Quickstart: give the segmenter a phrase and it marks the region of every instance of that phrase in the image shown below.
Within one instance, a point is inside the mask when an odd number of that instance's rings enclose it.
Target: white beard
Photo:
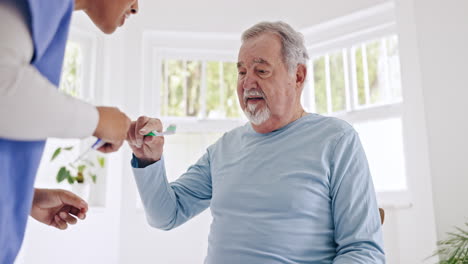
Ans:
[[[244,112],[249,121],[255,125],[259,125],[263,123],[268,120],[271,116],[271,112],[267,105],[261,108],[257,111],[258,104],[248,103],[247,102],[246,108],[245,106]]]

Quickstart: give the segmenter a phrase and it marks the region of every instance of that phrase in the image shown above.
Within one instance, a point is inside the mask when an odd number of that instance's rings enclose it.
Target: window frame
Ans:
[[[155,78],[153,84],[156,90],[155,95],[157,99],[155,101],[155,114],[167,123],[183,124],[178,126],[178,131],[184,133],[222,132],[232,129],[247,122],[247,118],[223,118],[219,119],[215,118],[184,117],[166,116],[161,115],[161,108],[156,106],[161,106],[161,82],[164,78],[161,73],[161,66],[163,61],[169,59],[185,61],[198,61],[205,65],[209,61],[214,61],[222,63],[227,62],[237,63],[232,59],[235,53],[228,51],[216,51],[200,49],[195,50],[185,49],[163,48],[155,48],[154,55],[154,62],[157,66],[156,67],[157,72],[154,74]],[[206,103],[206,68],[202,66],[202,74],[201,95],[202,99],[205,103],[202,104],[202,111],[205,111]]]
[[[239,35],[235,34],[190,32],[180,32],[151,31],[143,33],[143,59],[142,63],[143,67],[143,88],[139,95],[141,104],[138,110],[142,113],[153,113],[166,124],[172,123],[177,124],[177,129],[178,133],[200,133],[211,132],[216,133],[228,131],[246,123],[247,119],[242,117],[240,118],[221,119],[190,117],[183,117],[161,116],[161,83],[162,61],[166,59],[189,60],[197,60],[203,63],[209,61],[232,62],[237,63],[237,50],[240,45]],[[204,92],[202,87],[202,97]]]
[[[71,26],[70,29],[68,41],[75,42],[79,44],[82,50],[83,54],[83,60],[82,65],[86,65],[82,71],[82,95],[80,99],[84,100],[91,103],[96,103],[95,100],[99,98],[96,95],[96,72],[97,44],[98,40],[95,33],[86,31],[75,26]]]
[[[95,89],[96,85],[97,52],[98,48],[98,38],[97,31],[89,31],[75,25],[71,25],[69,32],[69,36],[67,41],[76,42],[80,47],[82,54],[81,85],[79,93],[79,99],[94,104],[101,100],[97,90]],[[38,170],[38,174],[36,182],[37,187],[54,188],[60,188],[72,190],[72,185],[67,183],[57,183],[55,180],[55,174],[51,175],[47,174],[47,168],[41,168],[49,165],[51,156],[44,154],[49,150],[45,148]],[[91,189],[99,192],[92,195],[90,203],[93,207],[104,207],[106,203],[105,198],[106,184],[106,180],[108,172],[106,166],[99,177],[99,181],[95,184],[91,185]],[[46,145],[52,144],[53,148],[58,146],[75,145],[73,152],[80,153],[92,144],[93,138],[89,138],[85,140],[76,139],[54,138],[48,138]],[[54,180],[49,180],[52,176]],[[69,158],[74,156],[67,155]],[[43,177],[48,177],[47,180]]]
[[[311,57],[308,63],[309,74],[303,96],[303,104],[306,109],[315,112],[315,95],[313,73],[313,63],[314,59],[326,54],[346,49],[347,66],[351,74],[354,75],[352,68],[355,64],[351,59],[355,58],[352,53],[355,46],[359,44],[371,42],[386,37],[393,35],[398,35],[396,20],[394,12],[395,7],[393,2],[389,2],[361,11],[302,30],[306,43],[306,47]],[[404,93],[402,92],[401,100],[397,100],[393,102],[388,102],[366,106],[358,106],[355,93],[358,91],[349,88],[355,80],[354,76],[346,76],[345,82],[348,82],[345,92],[350,94],[347,98],[345,111],[329,113],[325,115],[336,117],[344,120],[351,124],[393,118],[401,118],[402,126],[406,125],[404,111],[405,107],[404,102]],[[380,206],[388,208],[408,208],[412,207],[412,200],[411,187],[409,184],[408,166],[405,142],[404,128],[402,128],[403,146],[405,165],[405,176],[406,188],[402,190],[382,191],[377,191],[377,196]],[[404,89],[403,83],[401,86]]]

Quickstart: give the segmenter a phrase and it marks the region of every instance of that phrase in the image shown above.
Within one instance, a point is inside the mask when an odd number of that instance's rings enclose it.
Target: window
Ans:
[[[332,116],[345,120],[353,126],[359,134],[368,159],[371,172],[376,190],[385,201],[379,201],[384,204],[393,203],[398,195],[407,192],[408,188],[406,180],[404,145],[402,130],[402,108],[403,104],[399,54],[395,24],[391,15],[393,6],[389,5],[358,16],[341,18],[313,28],[305,29],[304,33],[311,59],[309,63],[309,78],[303,93],[303,105],[310,111],[325,115]]]
[[[311,64],[313,76],[307,89],[312,90],[313,102],[314,111],[320,114],[336,116],[351,123],[359,133],[362,142],[368,156],[369,164],[377,191],[394,191],[406,189],[402,130],[400,106],[402,101],[398,49],[398,39],[396,35],[390,35],[376,39],[354,44],[348,47],[332,51],[313,58]],[[393,111],[387,108],[393,106]]]
[[[165,164],[169,181],[175,180],[183,173],[205,153],[208,146],[212,144],[226,132],[245,123],[247,120],[244,116],[237,98],[237,50],[240,42],[238,34],[231,34],[153,32],[145,32],[143,38],[143,80],[144,86],[140,96],[141,104],[140,109],[142,114],[154,113],[153,116],[160,118],[164,126],[171,124],[177,124],[177,131],[175,135],[165,137],[165,146],[164,150]],[[138,194],[136,208],[143,208]]]
[[[218,59],[202,60],[190,58],[184,59],[169,57],[161,60],[161,81],[159,90],[161,119],[166,126],[170,123],[175,123],[178,131],[176,135],[166,137],[164,154],[166,162],[167,175],[170,181],[176,180],[188,167],[199,159],[205,152],[207,147],[215,142],[225,132],[244,123],[245,120],[237,98],[237,67],[234,61]],[[140,199],[136,207],[141,208]]]
[[[68,139],[61,139],[51,138],[47,140],[38,172],[37,185],[41,187],[55,187],[60,186],[61,188],[65,187],[57,184],[55,177],[59,168],[68,161],[72,161],[80,154],[80,140]],[[83,73],[83,51],[79,43],[71,41],[69,41],[66,47],[59,90],[72,96],[80,98],[82,94]],[[59,156],[55,162],[51,162],[51,158],[56,148],[67,146],[73,147],[72,151],[66,151]]]
[[[314,91],[316,112],[322,114],[332,114],[342,112],[346,112],[386,104],[399,103],[401,100],[401,90],[399,70],[398,40],[396,35],[386,37],[372,41],[358,44],[338,51],[331,52],[319,57],[314,58],[312,63],[313,81],[313,87]]]
[[[161,66],[162,71],[161,100],[160,111],[162,116],[175,117],[195,117],[199,119],[212,119],[241,118],[241,110],[237,98],[237,70],[235,62],[217,61],[183,60],[172,59],[164,59]]]
[[[59,88],[60,91],[74,97],[90,102],[94,102],[94,94],[92,82],[93,58],[94,54],[93,49],[94,39],[89,35],[82,33],[71,30],[71,37],[66,46],[61,78]],[[68,184],[66,180],[59,184],[56,181],[56,176],[59,168],[74,161],[84,149],[88,148],[92,144],[95,139],[91,137],[83,140],[75,139],[67,139],[49,138],[47,140],[41,162],[38,170],[36,183],[37,187],[58,188],[73,190],[75,184],[73,185]],[[103,193],[105,186],[105,170],[98,169],[97,184],[91,186],[90,205],[104,205],[104,197]],[[74,147],[69,151],[61,151],[61,153],[52,163],[51,159],[54,152],[58,147]],[[90,153],[88,157],[97,160],[97,153]],[[98,168],[97,164],[93,164],[93,167]]]
[[[83,52],[82,48],[78,42],[69,41],[66,46],[61,78],[59,89],[64,92],[70,95],[78,98],[82,98],[82,81],[83,77],[82,73],[83,69]]]

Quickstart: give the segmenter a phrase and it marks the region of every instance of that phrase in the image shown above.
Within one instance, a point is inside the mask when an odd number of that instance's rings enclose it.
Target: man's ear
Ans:
[[[307,74],[307,70],[306,66],[302,64],[298,64],[296,72],[296,87],[298,88],[302,88],[305,82]]]

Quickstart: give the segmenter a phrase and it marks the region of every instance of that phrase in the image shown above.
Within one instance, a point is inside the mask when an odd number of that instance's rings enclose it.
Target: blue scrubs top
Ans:
[[[45,141],[18,141],[0,138],[0,264],[13,263],[17,255],[24,237],[25,229],[32,202],[35,177],[44,147]],[[29,12],[26,16],[28,20],[34,46],[34,56],[31,63],[38,71],[52,83],[57,86],[59,85],[64,54],[71,17],[74,7],[74,0],[49,0],[45,1],[29,0],[16,1],[18,5],[27,5]]]

